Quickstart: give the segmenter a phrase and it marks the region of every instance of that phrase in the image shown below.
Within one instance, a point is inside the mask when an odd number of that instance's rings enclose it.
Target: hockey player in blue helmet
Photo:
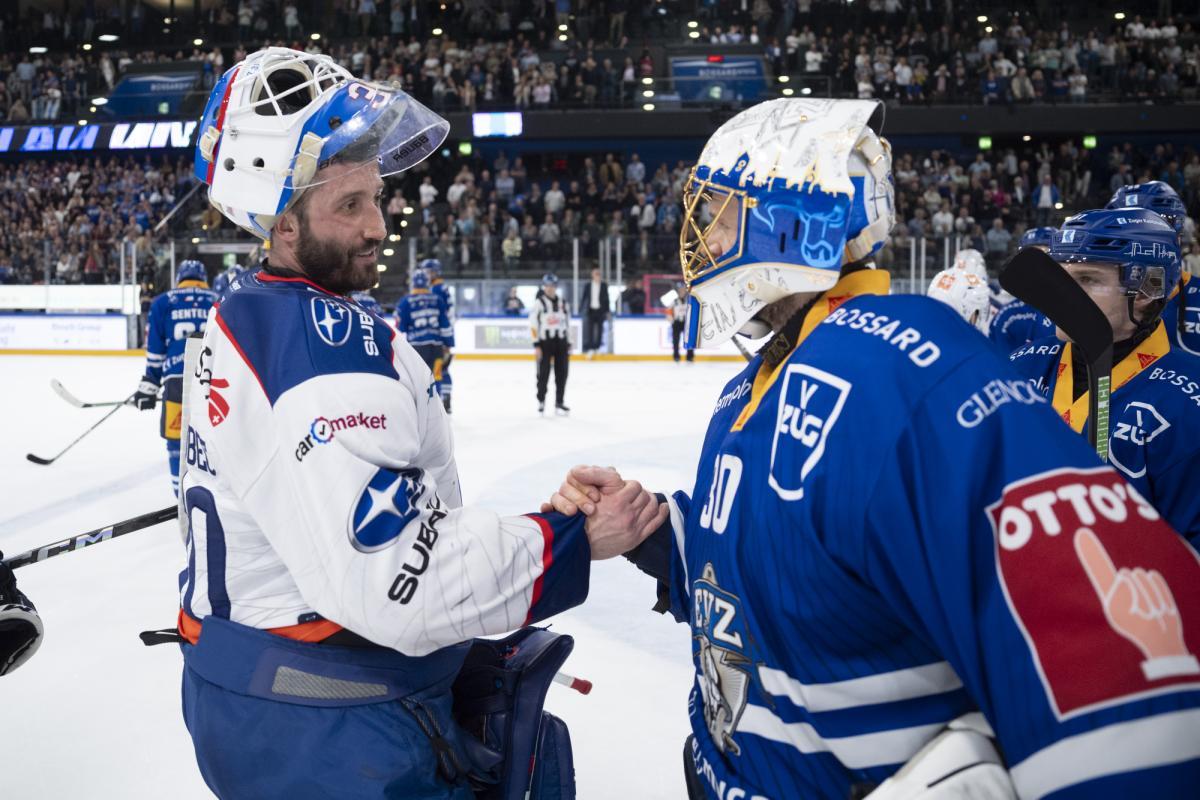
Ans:
[[[430,258],[422,261],[419,267],[429,275],[429,288],[432,293],[441,297],[445,304],[450,325],[450,334],[446,346],[446,350],[441,369],[441,381],[439,385],[445,410],[450,413],[453,388],[453,383],[450,371],[450,365],[453,359],[453,349],[455,345],[453,329],[456,317],[455,310],[454,294],[442,279],[442,265],[439,259]]]
[[[188,336],[204,330],[210,309],[218,299],[217,294],[208,288],[205,264],[197,260],[184,260],[176,272],[176,286],[155,298],[148,313],[145,342],[147,356],[144,374],[129,402],[140,410],[152,410],[157,404],[161,387],[162,401],[159,429],[166,442],[173,491],[178,495],[182,429],[181,409],[184,350]]]
[[[1163,317],[1174,346],[1193,354],[1200,355],[1200,285],[1189,272],[1181,271],[1180,282],[1170,290]],[[1163,181],[1153,181],[1145,183],[1122,187],[1115,192],[1106,208],[1138,207],[1152,210],[1164,218],[1181,237],[1187,217],[1186,207],[1173,188]]]
[[[429,273],[423,269],[413,270],[410,292],[397,302],[395,313],[397,329],[422,358],[432,374],[434,383],[439,393],[443,390],[444,368],[449,349],[453,341],[453,333],[444,296],[432,292]],[[443,402],[445,409],[449,411],[448,404]]]
[[[546,690],[571,647],[570,638],[527,627],[499,641],[472,641],[538,622],[584,600],[591,562],[625,550],[666,514],[640,486],[631,490],[638,512],[616,498],[589,520],[550,513],[512,516],[463,506],[450,426],[425,363],[407,342],[345,295],[377,284],[378,249],[387,233],[380,204],[385,179],[437,152],[450,126],[398,87],[360,81],[327,56],[269,47],[234,65],[214,86],[199,127],[195,169],[221,213],[270,243],[268,258],[211,316],[195,368],[187,372],[189,466],[181,487],[188,527],[178,622],[183,654],[183,712],[201,774],[216,796],[227,798],[415,798],[472,800],[476,786],[499,799],[573,797],[569,742],[563,724],[540,709]]]
[[[366,310],[376,314],[382,316],[384,312],[382,307],[369,291],[364,290],[362,291],[356,291],[349,294],[350,299],[354,301],[361,307]]]
[[[690,798],[879,798],[1084,796],[1116,800],[1145,787],[1157,796],[1191,797],[1200,774],[1200,564],[1183,540],[1057,416],[1028,383],[951,309],[926,297],[888,294],[888,276],[872,263],[892,224],[890,150],[878,134],[884,106],[872,101],[779,99],[742,110],[711,136],[685,190],[681,262],[695,302],[692,329],[704,346],[741,334],[772,337],[714,401],[692,491],[670,495],[671,520],[626,556],[659,581],[659,605],[690,626],[695,679],[689,705],[692,735],[685,748]],[[575,467],[550,503],[562,511],[589,510],[625,484],[615,469]],[[1149,576],[1154,612],[1189,620],[1185,641],[1129,613],[1134,571]]]
[[[1135,208],[1088,211],[1068,219],[1055,235],[1048,254],[1063,265],[1105,314],[1114,330],[1114,366],[1112,371],[1109,460],[1172,526],[1200,548],[1200,496],[1195,479],[1200,469],[1200,359],[1173,346],[1161,315],[1168,287],[1176,285],[1180,272],[1180,255],[1176,237],[1170,225],[1153,211]],[[1032,342],[1011,355],[1015,366],[1036,385],[1075,432],[1085,432],[1089,424],[1086,365],[1060,329],[1057,334]]]
[[[1044,314],[1020,300],[1013,299],[998,310],[992,321],[988,336],[1000,352],[1006,355],[1036,339],[1040,339],[1053,334],[1054,325]],[[1035,227],[1025,231],[1020,240],[1019,247],[1035,247],[1045,250],[1049,249],[1052,236],[1057,229],[1052,227]]]
[[[218,302],[223,302],[227,296],[235,287],[236,279],[245,273],[246,269],[239,264],[235,263],[228,268],[217,275],[213,282],[212,287],[218,298]]]

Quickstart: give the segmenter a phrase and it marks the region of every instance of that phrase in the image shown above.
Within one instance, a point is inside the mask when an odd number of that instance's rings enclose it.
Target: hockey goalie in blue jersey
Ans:
[[[1172,345],[1194,355],[1200,356],[1200,285],[1190,273],[1183,271],[1177,286],[1168,288],[1169,294],[1163,316]],[[1122,187],[1115,192],[1105,208],[1110,209],[1130,207],[1145,208],[1161,215],[1180,237],[1187,217],[1185,204],[1170,185],[1162,181],[1152,181]]]
[[[1180,532],[1200,549],[1200,359],[1172,343],[1169,326],[1161,315],[1170,287],[1179,285],[1181,259],[1175,231],[1159,214],[1142,208],[1128,207],[1084,212],[1068,219],[1054,236],[1049,252],[1072,276],[1105,313],[1114,331],[1114,366],[1112,371],[1109,430],[1109,461]],[[1086,365],[1061,331],[1016,350],[1011,356],[1014,366],[1051,400],[1054,408],[1075,431],[1085,433],[1089,422]]]
[[[177,285],[154,299],[149,310],[146,335],[147,360],[144,374],[130,403],[141,410],[152,410],[158,402],[160,390],[162,395],[160,434],[166,441],[173,490],[178,494],[181,444],[181,413],[183,358],[186,340],[189,335],[204,330],[209,311],[218,298],[208,287],[206,269],[199,260],[187,260],[181,263],[176,275]]]
[[[1030,342],[1053,334],[1054,326],[1044,314],[1019,300],[1013,300],[1001,308],[992,320],[988,337],[994,342],[1001,353],[1007,354]],[[1051,227],[1038,227],[1027,230],[1020,239],[1020,247],[1038,247],[1047,251],[1055,229]]]
[[[705,147],[687,187],[680,257],[694,304],[689,335],[701,345],[716,345],[737,334],[772,337],[715,401],[692,491],[670,494],[671,520],[626,556],[660,581],[659,605],[690,625],[696,677],[689,704],[692,735],[684,750],[691,798],[794,800],[798,798],[1063,798],[1194,797],[1200,774],[1200,561],[1150,504],[1062,423],[1041,396],[949,307],[922,296],[888,296],[890,277],[871,262],[893,223],[890,147],[879,135],[884,106],[873,101],[779,99],[744,110],[720,127]],[[550,502],[562,512],[587,512],[623,485],[621,475],[607,468],[577,467]]]

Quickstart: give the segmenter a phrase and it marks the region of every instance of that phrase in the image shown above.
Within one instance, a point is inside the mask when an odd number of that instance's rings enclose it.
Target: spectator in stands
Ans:
[[[996,217],[986,235],[986,252],[989,260],[994,268],[998,268],[1001,263],[1006,259],[1013,237],[1011,233],[1004,227],[1004,220],[1000,217]]]
[[[502,243],[502,251],[505,273],[514,272],[518,269],[522,253],[522,241],[518,234],[517,228],[509,228]]]

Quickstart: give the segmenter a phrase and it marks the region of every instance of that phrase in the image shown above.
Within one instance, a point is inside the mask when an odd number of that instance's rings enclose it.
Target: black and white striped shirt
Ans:
[[[569,307],[560,295],[553,298],[543,294],[535,300],[529,317],[532,333],[535,343],[548,339],[567,339],[569,331]]]

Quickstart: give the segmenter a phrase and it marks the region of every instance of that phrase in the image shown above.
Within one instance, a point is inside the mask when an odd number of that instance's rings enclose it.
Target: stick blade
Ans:
[[[78,408],[84,408],[84,403],[72,394],[56,379],[50,379],[50,385],[53,391],[57,394],[65,401]]]
[[[1064,331],[1081,349],[1090,361],[1100,356],[1112,346],[1113,332],[1110,323],[1096,304],[1059,264],[1045,252],[1035,247],[1028,247],[1020,250],[1006,265],[999,276],[1000,285],[1011,294],[1042,312]]]
[[[41,465],[49,465],[53,463],[53,459],[46,459],[35,455],[31,453],[27,453],[26,458],[33,463]]]

